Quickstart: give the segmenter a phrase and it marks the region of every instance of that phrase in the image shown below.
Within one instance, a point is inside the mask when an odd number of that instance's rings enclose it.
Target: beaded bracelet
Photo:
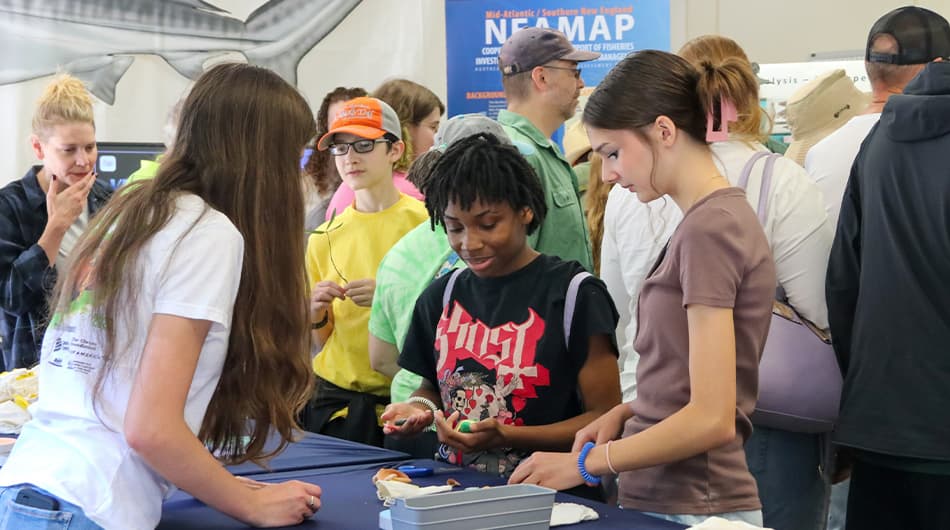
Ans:
[[[425,406],[430,409],[434,416],[436,411],[440,410],[439,409],[436,404],[432,401],[424,397],[420,396],[412,396],[407,399],[406,403],[419,403]]]
[[[578,457],[577,466],[581,477],[589,484],[596,485],[600,484],[601,479],[590,474],[585,467],[586,458],[591,450],[595,447],[595,442],[587,442],[582,448]]]
[[[437,430],[435,423],[435,412],[439,409],[434,402],[424,397],[420,396],[412,396],[406,400],[407,403],[421,403],[432,411],[433,415],[433,421],[427,426],[422,430],[427,431],[436,432]]]

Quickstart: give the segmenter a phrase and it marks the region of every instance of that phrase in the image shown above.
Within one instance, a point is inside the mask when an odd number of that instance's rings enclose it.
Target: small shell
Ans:
[[[380,480],[388,480],[406,483],[411,483],[411,479],[405,473],[395,469],[387,468],[382,468],[372,478],[373,485]]]

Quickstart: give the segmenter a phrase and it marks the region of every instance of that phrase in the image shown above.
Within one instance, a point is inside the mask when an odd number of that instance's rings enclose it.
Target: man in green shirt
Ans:
[[[530,145],[532,149],[525,157],[538,174],[544,188],[548,212],[543,225],[529,237],[529,243],[540,252],[579,262],[588,270],[593,270],[589,236],[580,200],[576,176],[558,147],[549,137],[576,111],[580,91],[584,86],[577,63],[597,59],[600,53],[576,50],[563,33],[552,29],[534,27],[516,31],[500,49],[499,62],[508,108],[499,112],[498,119],[513,142]]]

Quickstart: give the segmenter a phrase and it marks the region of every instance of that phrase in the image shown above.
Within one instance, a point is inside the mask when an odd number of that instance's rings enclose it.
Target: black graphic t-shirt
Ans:
[[[467,269],[458,276],[448,305],[443,312],[443,296],[450,274],[434,281],[418,299],[399,361],[400,366],[423,377],[439,389],[446,417],[459,410],[462,418],[477,421],[493,418],[506,425],[546,425],[574,417],[584,411],[577,382],[579,372],[587,359],[589,336],[608,335],[617,353],[614,335],[618,314],[603,282],[593,276],[584,280],[578,291],[568,347],[565,343],[563,319],[568,287],[572,278],[584,268],[578,263],[542,254],[524,268],[502,278],[480,278]],[[527,452],[507,450],[461,455],[443,446],[439,455],[450,463],[472,465],[481,470],[508,475]]]

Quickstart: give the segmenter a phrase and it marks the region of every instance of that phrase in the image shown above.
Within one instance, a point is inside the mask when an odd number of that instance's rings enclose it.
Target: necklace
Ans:
[[[723,175],[716,173],[707,179],[697,193],[696,197],[690,202],[690,207],[703,198],[717,190],[726,187],[728,187],[729,182]],[[717,183],[717,179],[722,179],[728,185],[722,187],[722,183]]]

